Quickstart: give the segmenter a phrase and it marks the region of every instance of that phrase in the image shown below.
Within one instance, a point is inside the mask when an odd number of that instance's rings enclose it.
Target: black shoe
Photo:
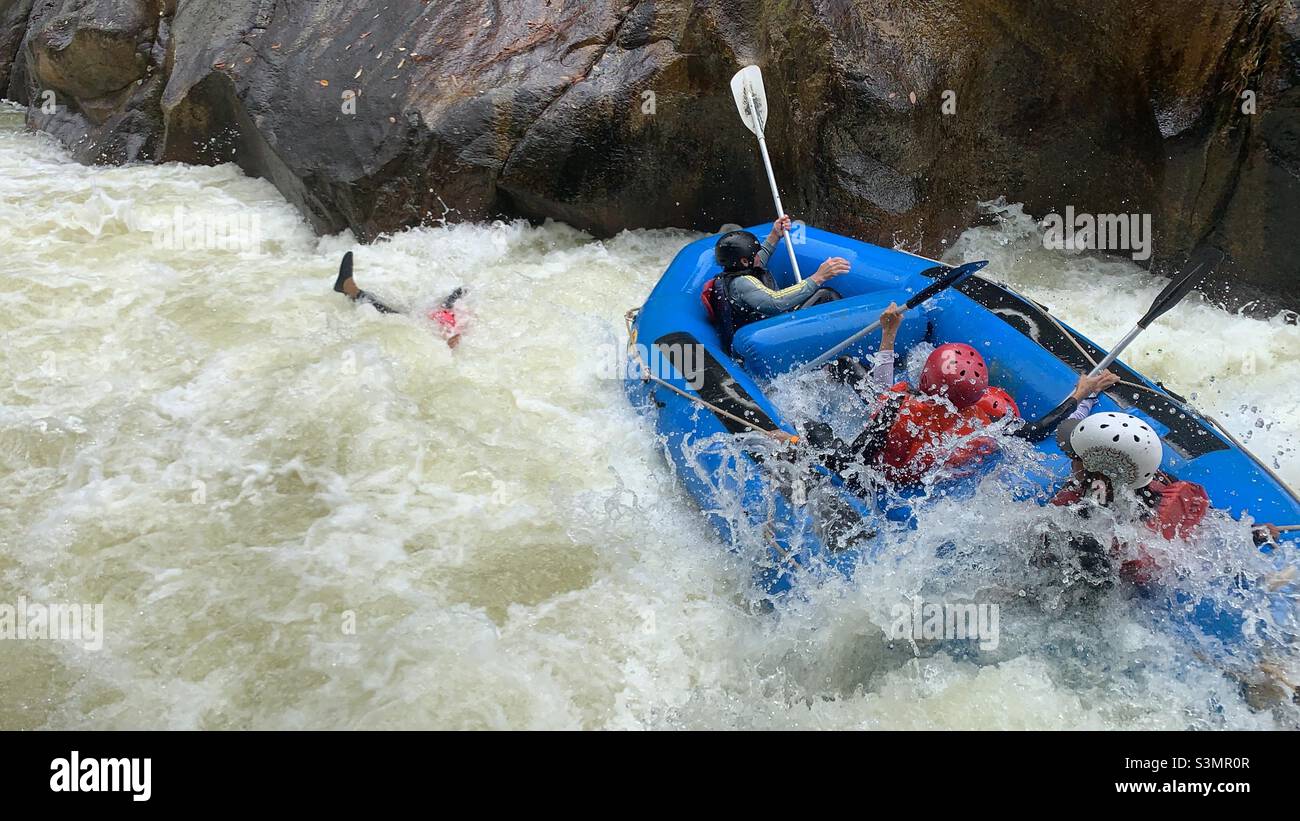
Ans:
[[[353,253],[349,250],[344,256],[340,265],[339,272],[334,285],[333,290],[339,293],[346,293],[343,285],[347,280],[353,278]]]

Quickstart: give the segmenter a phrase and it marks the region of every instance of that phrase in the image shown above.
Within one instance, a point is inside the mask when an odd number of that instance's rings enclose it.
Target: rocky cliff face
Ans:
[[[976,219],[976,202],[1002,195],[1040,216],[1052,211],[1153,214],[1155,264],[1177,263],[1197,243],[1212,242],[1230,253],[1235,277],[1300,304],[1300,282],[1289,237],[1300,224],[1300,0],[1098,0],[1085,4],[1022,0],[645,1],[471,0],[0,0],[0,89],[30,106],[29,123],[56,135],[84,162],[166,161],[231,162],[272,181],[324,232],[350,227],[363,238],[440,218],[553,217],[603,235],[625,228],[673,225],[707,229],[769,218],[770,201],[753,141],[734,111],[726,81],[739,66],[753,61],[764,69],[771,107],[767,134],[788,209],[814,224],[931,253]]]
[[[5,91],[10,88],[10,79],[13,72],[13,65],[23,39],[33,0],[0,0],[0,96],[4,95]],[[25,81],[20,79],[16,84],[25,88]]]

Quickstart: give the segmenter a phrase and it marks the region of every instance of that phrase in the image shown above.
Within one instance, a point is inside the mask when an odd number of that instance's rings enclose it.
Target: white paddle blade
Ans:
[[[767,110],[767,104],[761,71],[755,64],[745,67],[735,74],[731,81],[731,87],[736,104],[742,120],[748,129],[756,135],[761,135],[765,125]]]

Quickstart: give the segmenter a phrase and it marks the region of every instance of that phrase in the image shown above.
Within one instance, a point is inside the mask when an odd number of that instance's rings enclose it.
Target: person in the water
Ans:
[[[462,316],[455,310],[455,304],[466,294],[466,288],[458,287],[442,300],[438,307],[428,313],[428,318],[437,323],[449,347],[456,348],[460,341],[462,326]],[[356,285],[353,275],[353,252],[345,252],[334,286],[335,291],[343,294],[353,301],[369,304],[381,313],[405,313],[390,306],[373,295]]]
[[[825,303],[841,296],[832,289],[822,286],[831,279],[849,271],[850,265],[844,258],[834,257],[825,260],[813,275],[797,284],[778,290],[766,266],[775,247],[791,226],[791,217],[784,215],[774,223],[769,235],[761,245],[753,233],[742,230],[731,231],[722,235],[715,244],[715,259],[723,269],[722,273],[705,283],[701,296],[707,312],[717,328],[724,348],[729,351],[736,332],[746,325],[787,312]]]

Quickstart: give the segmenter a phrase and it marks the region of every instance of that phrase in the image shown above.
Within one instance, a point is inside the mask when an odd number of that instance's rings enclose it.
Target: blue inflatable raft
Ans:
[[[777,598],[802,576],[829,567],[850,576],[864,562],[880,560],[881,525],[907,526],[907,506],[861,498],[838,483],[833,515],[812,510],[796,482],[783,482],[777,462],[752,448],[725,445],[754,436],[752,429],[797,431],[769,398],[771,381],[867,326],[891,302],[903,303],[942,271],[934,261],[808,227],[796,249],[801,270],[812,271],[829,256],[846,257],[852,270],[833,281],[843,299],[745,326],[735,337],[732,356],[724,350],[699,296],[705,283],[720,272],[713,258],[714,237],[705,237],[682,248],[640,310],[629,313],[629,365],[626,389],[633,403],[652,415],[668,456],[681,480],[727,544],[766,552],[757,572],[760,586]],[[967,342],[982,351],[990,367],[990,382],[1011,392],[1026,419],[1040,418],[1072,390],[1078,376],[1106,354],[1092,341],[1050,316],[1043,306],[988,278],[974,276],[911,311],[904,318],[896,346],[901,355],[917,343]],[[1102,397],[1096,410],[1122,410],[1145,418],[1164,439],[1164,470],[1204,486],[1216,508],[1249,513],[1257,522],[1300,523],[1300,500],[1252,455],[1173,393],[1117,361],[1111,368],[1129,384]],[[1173,600],[1199,630],[1230,643],[1253,630],[1222,598],[1174,593]],[[1068,474],[1068,463],[1051,437],[1035,446],[1041,453],[1040,491],[1056,485]],[[1296,562],[1294,534],[1287,534],[1280,548],[1265,547],[1280,568]],[[787,254],[772,255],[770,270],[779,284],[794,282]],[[880,343],[879,331],[857,342],[844,353],[865,358]],[[1293,609],[1292,598],[1283,598],[1277,606]],[[762,237],[771,224],[749,229]]]

